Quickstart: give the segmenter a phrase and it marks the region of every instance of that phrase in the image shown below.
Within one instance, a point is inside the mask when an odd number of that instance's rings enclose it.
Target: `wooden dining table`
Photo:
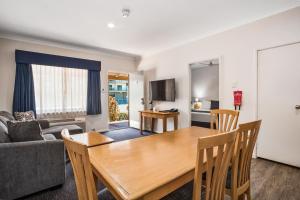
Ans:
[[[101,146],[89,147],[88,151],[94,174],[101,180],[116,199],[132,200],[130,199],[159,199],[187,183],[193,180],[196,161],[197,147],[198,138],[219,134],[217,130],[198,127],[192,127],[175,130],[177,131],[168,132],[114,143]]]
[[[114,140],[113,139],[108,137],[104,135],[94,131],[90,131],[90,132],[76,134],[70,135],[70,138],[75,141],[85,145],[89,148],[95,146],[102,145],[114,142]]]

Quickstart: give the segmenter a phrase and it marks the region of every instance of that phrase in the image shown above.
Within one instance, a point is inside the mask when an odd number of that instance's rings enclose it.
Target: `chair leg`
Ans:
[[[245,200],[245,194],[242,194],[238,196],[238,200]]]
[[[250,186],[246,192],[247,198],[247,200],[251,200],[251,195]]]
[[[231,199],[234,200],[238,200],[238,197],[236,193],[231,193]]]
[[[93,172],[93,177],[96,189],[97,191],[98,182],[98,178]]]

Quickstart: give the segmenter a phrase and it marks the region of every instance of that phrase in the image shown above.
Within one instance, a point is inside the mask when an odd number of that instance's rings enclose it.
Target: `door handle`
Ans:
[[[295,108],[295,109],[299,110],[300,109],[300,105],[296,105]]]

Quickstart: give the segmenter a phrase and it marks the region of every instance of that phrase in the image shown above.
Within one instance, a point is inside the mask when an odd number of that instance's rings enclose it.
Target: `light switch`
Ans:
[[[235,80],[232,84],[232,89],[233,89],[237,88],[238,84],[237,80],[236,82]]]

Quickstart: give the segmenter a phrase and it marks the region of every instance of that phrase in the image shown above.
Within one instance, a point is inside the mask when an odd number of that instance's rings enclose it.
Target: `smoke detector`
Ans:
[[[129,17],[130,13],[130,9],[126,8],[123,8],[122,11],[122,16],[125,18]]]

